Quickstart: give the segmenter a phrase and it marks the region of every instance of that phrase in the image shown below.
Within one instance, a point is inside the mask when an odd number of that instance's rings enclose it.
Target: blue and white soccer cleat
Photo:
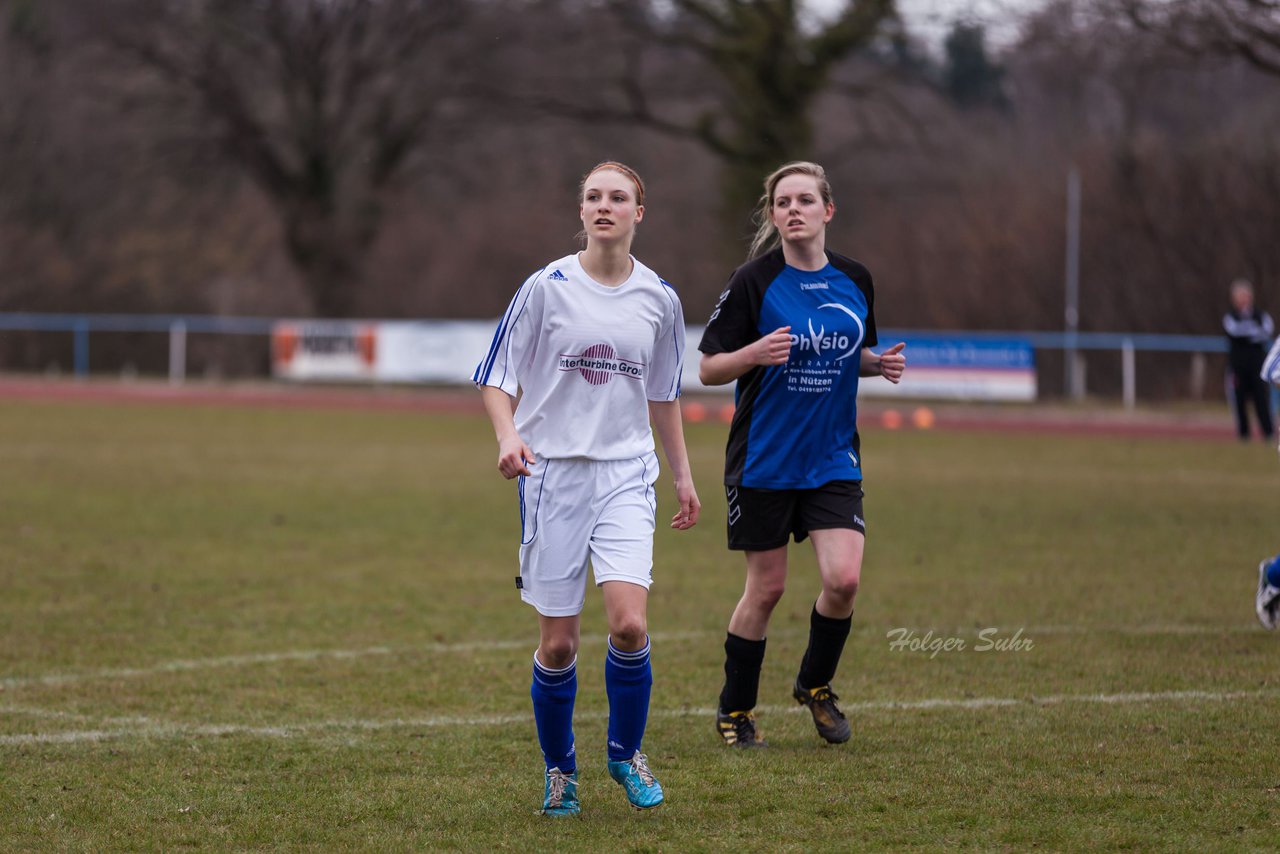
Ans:
[[[541,814],[555,817],[580,815],[580,807],[577,791],[577,773],[565,774],[558,768],[547,769],[544,793],[544,801]]]
[[[1269,558],[1261,561],[1259,565],[1259,578],[1256,599],[1256,612],[1259,620],[1263,627],[1269,630],[1275,630],[1280,619],[1280,589],[1268,582],[1268,569],[1273,560]]]
[[[637,750],[630,760],[608,761],[608,770],[611,777],[624,787],[628,800],[632,806],[638,809],[649,809],[659,806],[664,800],[662,788],[647,765],[647,757]]]

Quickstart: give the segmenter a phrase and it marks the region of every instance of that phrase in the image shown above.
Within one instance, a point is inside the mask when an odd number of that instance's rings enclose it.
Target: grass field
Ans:
[[[749,756],[722,748],[712,730],[725,622],[741,590],[742,560],[723,548],[722,425],[691,425],[689,436],[705,517],[684,534],[660,527],[650,613],[656,683],[646,751],[669,796],[660,811],[634,814],[604,771],[603,621],[598,593],[588,592],[576,727],[584,816],[554,823],[536,816],[542,779],[527,692],[536,621],[513,587],[518,521],[514,487],[494,473],[495,446],[482,416],[0,401],[0,850],[398,850],[640,851],[927,850],[1275,850],[1280,800],[1276,724],[1280,717],[1280,638],[1262,631],[1251,612],[1257,560],[1280,546],[1272,521],[1279,467],[1272,449],[1221,442],[876,430],[864,436],[870,537],[855,625],[835,686],[855,728],[852,742],[834,749],[821,743],[789,694],[818,580],[808,547],[795,549],[788,592],[773,621],[758,713],[772,747]],[[904,628],[922,642],[959,638],[964,650],[895,649]],[[1022,648],[980,651],[982,630]],[[675,511],[664,479],[660,519]]]

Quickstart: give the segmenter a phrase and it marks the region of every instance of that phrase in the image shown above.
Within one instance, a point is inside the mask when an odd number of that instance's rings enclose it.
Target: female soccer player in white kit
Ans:
[[[474,373],[499,444],[498,470],[506,479],[518,478],[522,529],[518,589],[539,614],[540,642],[534,656],[531,692],[539,741],[546,764],[543,813],[554,817],[580,813],[572,719],[576,687],[576,664],[588,561],[602,591],[609,629],[605,676],[609,704],[608,771],[637,809],[657,807],[664,797],[641,749],[652,683],[647,626],[647,595],[651,579],[658,465],[650,421],[661,438],[680,506],[670,526],[682,531],[696,524],[700,509],[686,453],[678,400],[685,336],[682,307],[672,287],[629,254],[636,227],[644,215],[644,186],[636,172],[623,164],[607,160],[592,169],[580,184],[580,215],[586,240],[586,250],[555,260],[529,278],[516,293],[498,327],[489,352]]]

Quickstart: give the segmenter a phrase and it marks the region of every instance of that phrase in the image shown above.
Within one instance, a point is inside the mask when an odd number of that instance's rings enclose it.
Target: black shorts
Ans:
[[[863,493],[861,481],[843,480],[829,482],[813,489],[786,489],[780,490],[727,486],[728,512],[728,546],[731,550],[766,551],[786,545],[790,536],[800,543],[812,530],[831,529],[852,529],[866,535],[863,514]]]

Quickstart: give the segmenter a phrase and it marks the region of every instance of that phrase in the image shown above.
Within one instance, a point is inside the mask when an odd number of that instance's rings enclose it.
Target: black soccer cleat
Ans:
[[[851,736],[850,726],[845,716],[836,705],[837,696],[831,690],[829,684],[809,689],[802,688],[798,682],[794,684],[793,695],[798,702],[807,707],[811,713],[819,735],[829,743],[838,744],[847,742]]]
[[[753,711],[742,711],[726,712],[717,709],[717,730],[723,741],[728,745],[745,749],[766,747],[767,744],[756,725]]]

